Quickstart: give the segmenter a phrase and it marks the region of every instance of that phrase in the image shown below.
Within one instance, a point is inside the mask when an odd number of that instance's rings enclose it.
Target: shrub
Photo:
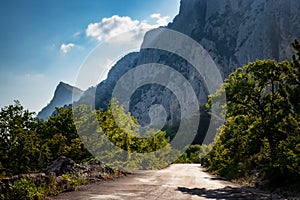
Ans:
[[[40,187],[36,187],[32,180],[29,180],[25,178],[22,179],[14,182],[13,187],[13,193],[14,199],[23,200],[39,200],[44,198],[44,190]]]

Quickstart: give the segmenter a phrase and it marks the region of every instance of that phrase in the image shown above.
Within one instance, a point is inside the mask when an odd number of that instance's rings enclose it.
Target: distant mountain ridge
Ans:
[[[63,106],[71,104],[73,101],[73,97],[76,102],[82,95],[83,93],[83,91],[78,88],[75,87],[70,85],[63,82],[60,82],[56,88],[53,98],[48,105],[39,112],[37,116],[38,118],[46,120],[47,119],[52,115],[55,110],[56,107],[63,107]]]

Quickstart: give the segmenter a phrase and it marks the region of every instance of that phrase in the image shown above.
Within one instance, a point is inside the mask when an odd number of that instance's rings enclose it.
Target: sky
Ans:
[[[134,44],[132,48],[141,42],[145,30],[165,25],[172,20],[178,13],[180,4],[180,0],[62,0],[8,0],[10,1],[0,1],[0,108],[12,104],[14,100],[19,100],[23,106],[31,111],[38,112],[49,103],[53,96],[56,87],[60,81],[75,85],[80,69],[97,46],[102,45],[98,51],[104,50],[104,62],[108,62],[108,65],[116,61],[112,51],[105,51],[105,43],[113,43],[114,47],[124,43],[121,36],[125,32],[130,34],[129,36]],[[93,84],[88,82],[81,85],[81,89],[85,89]]]

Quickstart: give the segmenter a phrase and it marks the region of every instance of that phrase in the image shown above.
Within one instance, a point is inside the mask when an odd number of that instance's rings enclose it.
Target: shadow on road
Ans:
[[[204,188],[193,188],[193,189],[182,187],[178,187],[177,190],[185,194],[195,195],[203,197],[210,199],[224,199],[228,200],[243,199],[272,199],[271,195],[267,194],[259,193],[253,193],[250,188],[246,187],[238,188],[228,187],[217,189],[212,189],[208,190]]]
[[[230,181],[228,179],[221,177],[204,177],[204,179],[215,180],[226,181]]]

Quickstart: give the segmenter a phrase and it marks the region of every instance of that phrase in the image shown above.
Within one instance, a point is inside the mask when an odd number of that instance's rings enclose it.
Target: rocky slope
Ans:
[[[60,82],[56,88],[53,99],[51,101],[48,105],[39,112],[37,117],[41,119],[47,119],[52,115],[55,110],[56,107],[63,107],[63,106],[71,104],[73,99],[76,101],[80,98],[83,93],[83,91],[77,88],[62,82]]]
[[[189,36],[201,44],[214,60],[224,78],[237,68],[257,59],[274,59],[279,61],[291,58],[293,52],[290,45],[295,38],[300,38],[300,13],[298,12],[300,5],[297,0],[197,0],[182,0],[179,14],[176,17],[168,26],[169,29],[176,30]],[[95,108],[106,108],[116,82],[129,70],[147,63],[157,63],[169,66],[181,73],[184,77],[188,79],[197,95],[200,104],[204,104],[208,93],[202,79],[187,61],[174,54],[160,50],[150,49],[145,49],[140,52],[128,55],[119,61],[111,70],[106,81],[99,84],[96,89]],[[149,111],[152,105],[157,104],[161,104],[165,107],[168,121],[173,122],[177,121],[180,117],[180,107],[176,98],[172,93],[164,87],[154,84],[149,84],[139,88],[133,93],[129,111],[144,125],[148,125],[151,121],[149,115]]]
[[[179,13],[167,28],[186,34],[201,44],[210,55],[215,62],[221,73],[224,78],[237,68],[257,59],[274,59],[279,61],[291,58],[293,52],[290,45],[295,38],[300,39],[300,4],[298,0],[182,0]],[[83,103],[92,105],[96,108],[106,108],[111,97],[114,88],[119,79],[130,70],[143,64],[156,63],[170,66],[184,76],[190,83],[197,96],[199,103],[202,104],[206,102],[208,92],[202,78],[193,67],[184,59],[174,54],[162,50],[152,49],[144,49],[137,53],[131,53],[123,58],[110,70],[107,80],[102,82],[94,88],[90,88],[88,92],[82,96],[78,103]],[[165,108],[167,121],[173,124],[179,120],[181,115],[179,102],[174,94],[167,88],[157,84],[147,84],[134,91],[130,100],[129,110],[139,121],[144,126],[149,125],[151,121],[149,114],[150,108],[156,104],[162,104]],[[154,42],[160,39],[151,38]],[[150,41],[144,41],[145,44]]]

